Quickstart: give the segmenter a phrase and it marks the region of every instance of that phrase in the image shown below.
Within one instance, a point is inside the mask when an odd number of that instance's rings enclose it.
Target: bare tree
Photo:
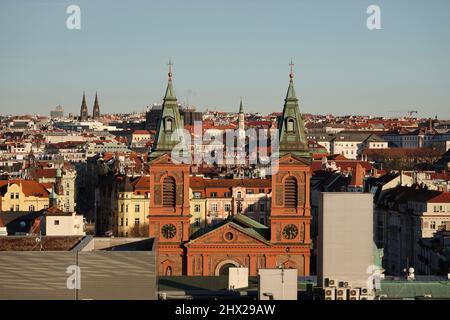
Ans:
[[[148,224],[142,224],[144,225],[138,224],[140,225],[135,225],[130,229],[129,234],[130,237],[148,237],[149,235],[149,228]]]

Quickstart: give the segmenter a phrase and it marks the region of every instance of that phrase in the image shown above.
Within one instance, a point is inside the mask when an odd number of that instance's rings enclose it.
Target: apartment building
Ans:
[[[118,184],[117,197],[117,206],[114,206],[114,210],[118,210],[113,214],[118,218],[116,235],[121,237],[134,236],[144,236],[148,234],[148,221],[147,217],[149,213],[150,181],[149,176],[142,176],[135,178],[131,178],[127,177],[122,178],[122,182]]]
[[[49,195],[50,193],[43,184],[32,180],[17,179],[15,180],[0,180],[0,211],[39,211],[49,207]]]
[[[191,177],[190,182],[191,198],[190,203],[192,216],[191,220],[192,232],[194,232],[200,228],[215,224],[226,219],[231,216],[242,213],[262,224],[267,225],[271,202],[271,187],[270,180],[262,179],[208,179],[201,177]]]
[[[60,164],[56,165],[50,162],[48,163],[41,163],[41,165],[29,168],[29,176],[34,180],[45,185],[48,191],[54,189],[57,194],[58,200],[58,208],[65,212],[74,212],[76,207],[76,200],[77,196],[76,187],[76,183],[77,173],[74,167],[68,164]]]
[[[378,136],[374,134],[350,133],[339,133],[332,139],[331,144],[331,152],[334,154],[340,154],[344,156],[349,159],[356,159],[362,154],[364,150],[371,149],[388,149],[388,142],[387,142]]]
[[[376,232],[375,239],[379,248],[384,248],[384,253],[383,266],[386,270],[386,274],[398,275],[402,275],[405,268],[415,267],[417,274],[422,274],[427,273],[422,264],[422,252],[421,243],[426,239],[431,239],[440,227],[450,221],[450,192],[431,191],[416,185],[412,187],[405,187],[399,186],[388,191],[382,195],[374,212],[374,220]]]

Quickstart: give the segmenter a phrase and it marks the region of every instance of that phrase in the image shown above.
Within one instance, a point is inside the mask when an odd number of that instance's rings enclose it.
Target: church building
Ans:
[[[190,234],[190,165],[175,163],[171,157],[171,150],[180,140],[172,135],[179,128],[184,128],[173,86],[171,69],[154,145],[150,154],[150,187],[149,236],[158,238],[158,264],[157,268],[159,275],[215,276],[228,274],[228,267],[241,266],[248,267],[250,276],[256,276],[259,268],[297,268],[299,277],[309,275],[311,246],[310,231],[310,171],[311,157],[308,150],[303,122],[294,88],[292,66],[291,67],[290,80],[282,115],[278,122],[279,134],[279,158],[278,171],[271,176],[271,205],[268,224],[264,225],[241,213],[230,215],[228,219],[209,227]]]

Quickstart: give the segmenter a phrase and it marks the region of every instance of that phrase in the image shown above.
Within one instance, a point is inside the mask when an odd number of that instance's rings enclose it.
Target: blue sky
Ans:
[[[266,113],[281,111],[288,83],[289,63],[291,56],[295,63],[295,83],[302,111],[310,113],[363,114],[398,116],[401,110],[418,110],[421,117],[435,116],[450,119],[450,1],[383,0],[287,0],[275,1],[253,0],[127,1],[105,0],[1,0],[0,8],[0,114],[46,114],[59,103],[68,112],[78,113],[83,89],[87,96],[89,108],[93,105],[95,90],[99,93],[101,111],[107,113],[142,111],[146,106],[159,101],[164,94],[167,78],[167,63],[170,56],[174,62],[174,86],[180,102],[188,100],[200,110],[215,108],[230,111],[238,109],[240,96],[243,96],[245,110]],[[81,30],[67,30],[66,25],[66,7],[75,3],[81,7]],[[372,4],[380,5],[382,29],[371,31],[366,28],[367,7]]]

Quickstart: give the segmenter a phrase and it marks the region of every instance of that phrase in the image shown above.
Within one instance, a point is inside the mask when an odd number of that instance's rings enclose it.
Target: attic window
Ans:
[[[287,119],[287,121],[286,128],[287,132],[294,132],[295,130],[294,128],[295,120],[291,118]]]

